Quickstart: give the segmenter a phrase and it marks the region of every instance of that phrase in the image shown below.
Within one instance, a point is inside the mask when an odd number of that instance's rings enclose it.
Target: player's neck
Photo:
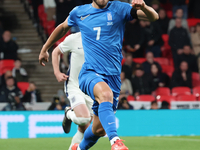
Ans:
[[[93,7],[97,9],[102,9],[106,7],[107,5],[104,7],[99,7],[93,0],[92,5]]]

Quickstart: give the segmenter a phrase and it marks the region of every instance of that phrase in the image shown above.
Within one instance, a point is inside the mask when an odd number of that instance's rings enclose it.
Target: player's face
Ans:
[[[99,7],[100,8],[104,8],[107,4],[109,0],[94,0],[94,1]]]

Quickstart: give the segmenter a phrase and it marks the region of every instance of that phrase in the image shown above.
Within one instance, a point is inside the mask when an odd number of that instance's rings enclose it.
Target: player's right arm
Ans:
[[[42,62],[48,62],[48,58],[49,56],[48,51],[52,45],[61,38],[69,31],[70,27],[69,25],[68,27],[68,17],[65,21],[55,28],[55,29],[50,36],[46,42],[43,46],[39,56],[39,63],[43,66],[44,66],[46,65]]]
[[[53,50],[52,55],[52,63],[54,72],[54,76],[55,75],[58,82],[62,82],[67,80],[68,76],[63,73],[60,72],[59,66],[60,60],[60,56],[62,53],[58,46]]]
[[[62,82],[67,80],[68,76],[63,73],[61,73],[59,67],[60,59],[60,55],[64,53],[70,52],[74,53],[76,51],[72,50],[74,49],[74,42],[77,38],[76,34],[72,34],[68,36],[67,36],[63,42],[62,42],[53,50],[52,55],[52,63],[54,72],[54,76],[55,75],[58,82]]]

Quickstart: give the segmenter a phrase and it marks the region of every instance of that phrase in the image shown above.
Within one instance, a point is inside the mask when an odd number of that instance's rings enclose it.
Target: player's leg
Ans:
[[[75,143],[80,143],[83,138],[84,131],[85,131],[90,124],[92,119],[91,118],[91,117],[93,113],[92,109],[91,109],[93,104],[93,100],[89,97],[82,93],[82,92],[78,94],[78,91],[69,91],[70,96],[68,96],[69,100],[70,100],[71,106],[72,109],[69,109],[66,114],[66,118],[71,121],[79,125],[77,132],[73,137],[70,145],[69,150],[71,150],[72,145]],[[74,93],[77,93],[75,97],[74,94]]]
[[[112,146],[115,142],[115,141],[119,139],[118,135],[117,134],[116,124],[115,119],[115,115],[113,109],[113,93],[111,89],[110,88],[107,83],[103,82],[98,82],[94,87],[93,91],[94,91],[95,100],[99,103],[98,113],[99,119],[103,127],[107,134]]]
[[[83,139],[85,130],[87,129],[91,122],[91,120],[87,125],[83,126],[79,126],[77,131],[75,135],[73,136],[70,146],[68,150],[72,150],[72,146],[76,143],[81,143],[82,139]]]
[[[94,115],[93,122],[93,124],[89,126],[86,130],[84,134],[84,137],[79,146],[75,145],[74,144],[74,149],[77,150],[75,149],[80,150],[86,150],[93,146],[98,140],[101,137],[106,135],[104,134],[106,134],[104,129],[103,128],[99,119],[98,116]]]
[[[94,101],[93,108],[94,114],[99,117],[99,124],[101,124],[106,132],[109,138],[112,145],[116,145],[118,148],[114,150],[127,150],[129,149],[125,147],[122,142],[119,143],[120,140],[118,140],[119,138],[117,134],[116,128],[115,117],[113,109],[113,92],[118,93],[119,96],[121,83],[120,78],[120,76],[116,76],[116,78],[112,78],[112,76],[110,79],[106,76],[100,75],[95,72],[92,70],[85,70],[83,67],[79,75],[79,82],[81,90],[89,95]],[[86,144],[90,143],[89,140],[94,139],[97,141],[99,137],[95,135],[96,131],[91,130],[91,126],[85,131],[84,135],[87,134],[86,138],[84,137],[85,142]],[[71,150],[76,150],[77,146],[78,145],[74,145],[74,149]],[[109,87],[111,84],[112,89]],[[108,80],[113,80],[111,82]],[[108,85],[106,82],[108,82],[109,86]],[[117,96],[115,93],[115,97]],[[115,105],[116,107],[116,103],[115,101]],[[112,147],[112,149],[116,147]],[[85,149],[83,148],[81,147],[81,149]],[[116,86],[117,88],[114,87]]]
[[[77,93],[80,91],[72,91],[68,92],[70,95],[68,97],[70,101],[71,107],[66,107],[65,110],[65,116],[63,122],[63,131],[64,129],[65,133],[69,133],[71,126],[71,122],[74,122],[75,124],[83,126],[90,122],[91,118],[90,112],[89,111],[86,105],[85,98],[84,100],[84,95]],[[76,94],[76,95],[74,94],[75,92]]]
[[[76,124],[79,125],[83,126],[85,125],[91,120],[91,116],[86,105],[87,104],[81,104],[71,109],[66,113],[66,117]]]

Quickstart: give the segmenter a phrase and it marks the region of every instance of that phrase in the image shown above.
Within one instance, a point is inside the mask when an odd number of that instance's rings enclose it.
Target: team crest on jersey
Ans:
[[[109,26],[113,25],[113,21],[112,23],[113,19],[112,14],[113,13],[109,12],[107,14],[107,19],[108,23],[107,21],[107,26]]]
[[[108,11],[107,16],[108,21],[112,21],[112,14],[113,13],[109,12]]]

